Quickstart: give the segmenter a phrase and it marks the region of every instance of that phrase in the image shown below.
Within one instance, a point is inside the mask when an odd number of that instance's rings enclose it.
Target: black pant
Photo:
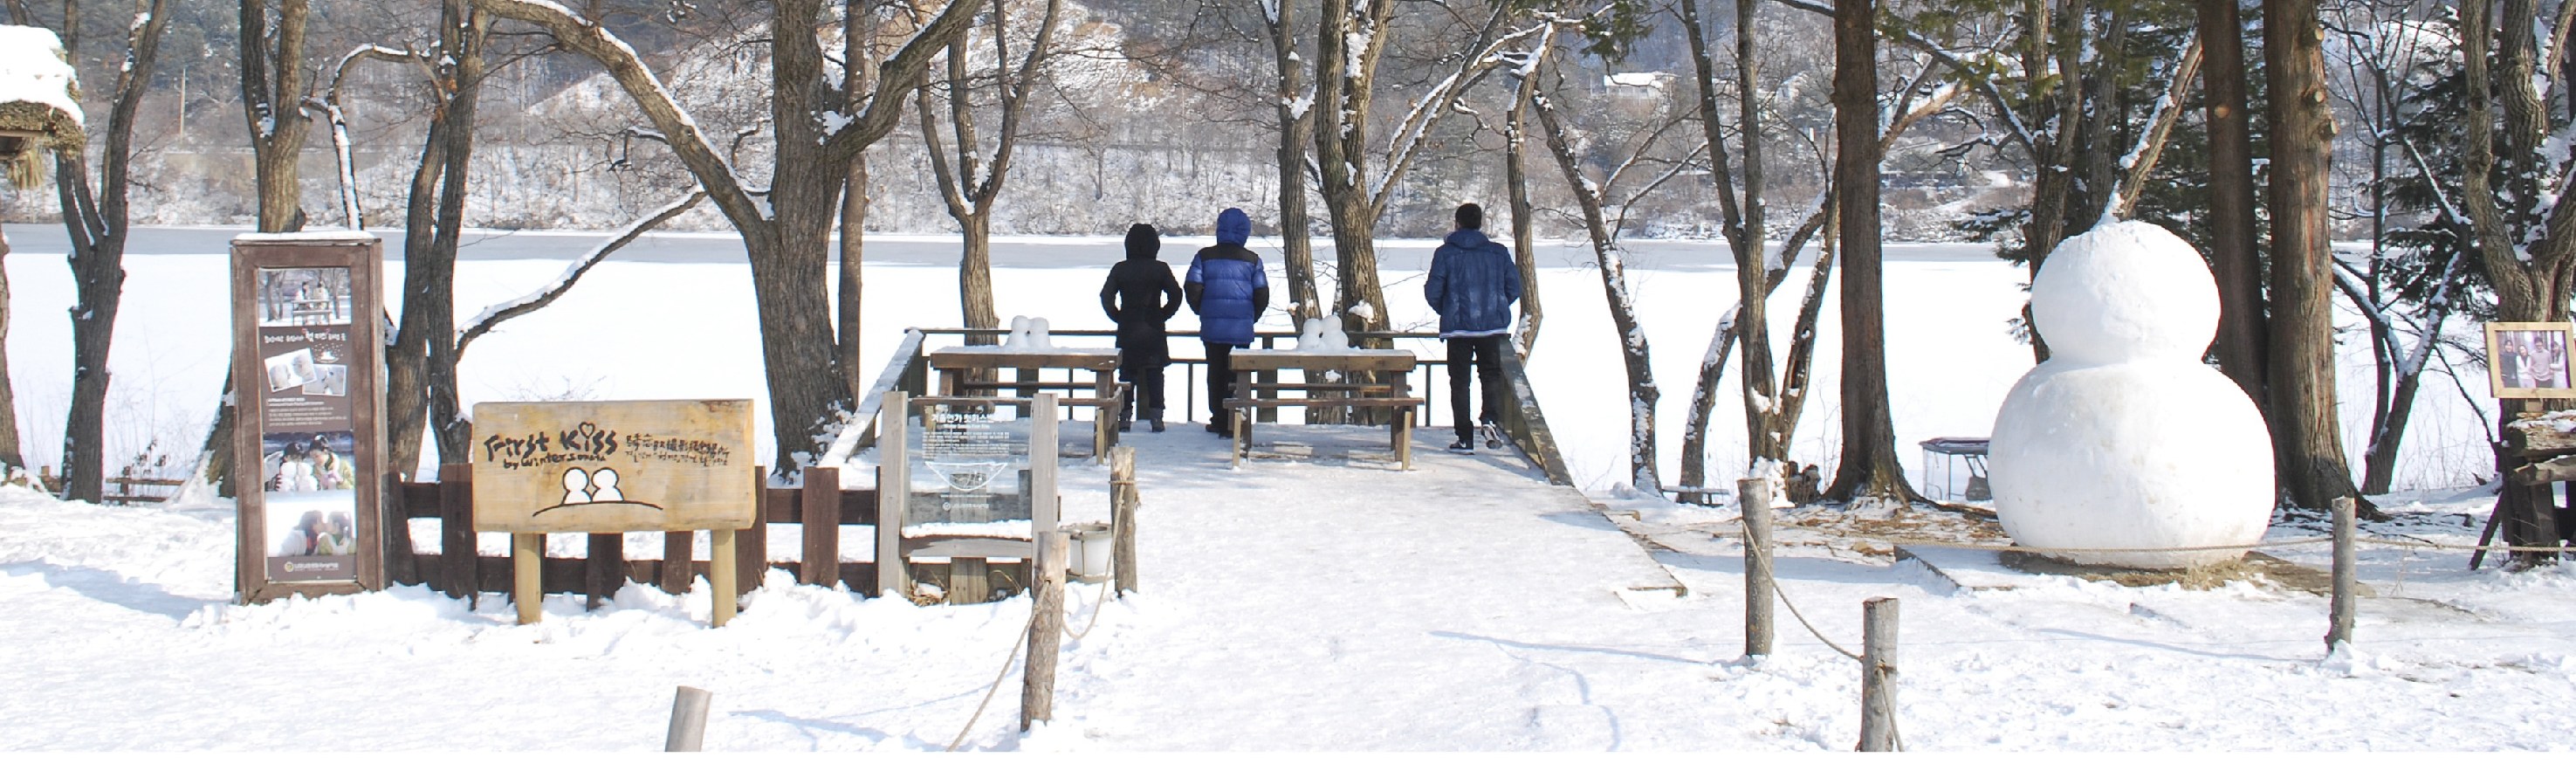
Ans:
[[[1469,440],[1473,435],[1476,421],[1493,421],[1498,411],[1503,408],[1503,378],[1500,353],[1508,352],[1506,345],[1507,335],[1446,338],[1451,408],[1459,440]],[[1470,419],[1469,391],[1471,382],[1468,371],[1471,365],[1483,382],[1482,415],[1476,419]]]
[[[1235,349],[1232,345],[1216,343],[1203,343],[1209,370],[1206,386],[1209,398],[1210,422],[1215,423],[1227,422],[1227,410],[1223,404],[1233,393],[1234,375],[1231,365],[1231,353]]]
[[[1132,385],[1132,392],[1122,404],[1120,422],[1133,422],[1140,407],[1144,419],[1158,421],[1162,419],[1165,407],[1164,385],[1166,361],[1156,357],[1160,354],[1148,349],[1122,349],[1118,373],[1119,379]]]

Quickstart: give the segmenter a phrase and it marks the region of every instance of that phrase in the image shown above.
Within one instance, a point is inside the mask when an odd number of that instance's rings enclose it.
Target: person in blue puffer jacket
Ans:
[[[1207,385],[1211,415],[1207,430],[1227,435],[1225,400],[1232,395],[1233,381],[1230,359],[1232,349],[1250,346],[1254,338],[1254,324],[1269,304],[1269,287],[1261,259],[1244,246],[1252,229],[1250,219],[1238,208],[1228,208],[1219,214],[1216,225],[1216,245],[1199,250],[1188,268],[1184,287],[1187,303],[1200,318],[1200,331],[1209,367]]]
[[[1511,305],[1521,298],[1523,285],[1510,249],[1487,238],[1481,231],[1484,219],[1481,206],[1468,202],[1454,212],[1457,227],[1435,251],[1424,289],[1427,302],[1439,316],[1439,334],[1446,341],[1452,412],[1457,438],[1448,450],[1471,454],[1474,448],[1474,431],[1478,422],[1491,423],[1503,405],[1501,353],[1510,352],[1506,346],[1513,319]],[[1472,367],[1483,382],[1481,417],[1470,420],[1468,369]]]

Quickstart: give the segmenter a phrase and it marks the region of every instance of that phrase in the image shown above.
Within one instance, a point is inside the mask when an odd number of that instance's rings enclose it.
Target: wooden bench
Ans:
[[[1251,446],[1256,410],[1265,408],[1300,407],[1387,408],[1396,410],[1390,425],[1390,447],[1397,456],[1401,469],[1411,470],[1411,433],[1415,409],[1428,404],[1425,399],[1414,397],[1333,397],[1329,398],[1232,398],[1223,402],[1232,425],[1231,465],[1238,467]],[[1304,389],[1295,385],[1269,385],[1274,388]]]

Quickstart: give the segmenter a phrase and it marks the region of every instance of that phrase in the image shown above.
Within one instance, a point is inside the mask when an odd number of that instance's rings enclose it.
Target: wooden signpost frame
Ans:
[[[1031,561],[1031,578],[1066,562],[1049,556],[1046,546],[1036,541],[1058,529],[1061,506],[1058,491],[1058,401],[1052,393],[1039,393],[1032,399],[1002,398],[972,398],[948,396],[913,398],[899,389],[885,393],[878,414],[878,520],[875,549],[877,594],[888,596],[908,596],[912,589],[907,559],[914,555],[980,560],[991,557],[1015,557]],[[1028,403],[1029,441],[1028,469],[1032,540],[966,537],[907,540],[902,536],[910,493],[910,422],[915,408],[928,405],[971,402],[1002,405],[1017,402]]]
[[[2555,332],[2560,351],[2555,361],[2558,380],[2571,380],[2569,353],[2576,352],[2576,322],[2487,322],[2483,328],[2491,390],[2497,398],[2503,448],[2499,454],[2498,472],[2506,478],[2470,561],[2472,571],[2482,566],[2489,545],[2501,531],[2509,547],[2534,546],[2550,542],[2562,534],[2556,523],[2556,484],[2565,478],[2554,466],[2566,458],[2568,444],[2552,438],[2533,438],[2529,432],[2516,432],[2515,421],[2540,416],[2576,397],[2576,386],[2546,387],[2517,387],[2505,376],[2501,334],[2512,332]],[[2519,550],[2511,555],[2521,565],[2537,564],[2556,558],[2554,554]]]
[[[260,603],[290,596],[352,593],[383,588],[386,528],[382,512],[384,435],[381,429],[383,408],[382,259],[382,241],[365,232],[351,231],[342,236],[246,234],[232,241],[231,281],[235,415],[233,484],[237,495],[237,597],[244,603]],[[258,276],[261,269],[344,268],[349,270],[350,323],[347,385],[354,447],[356,564],[355,581],[309,582],[273,581],[267,571],[268,551],[262,448],[266,414],[266,379],[258,332]]]

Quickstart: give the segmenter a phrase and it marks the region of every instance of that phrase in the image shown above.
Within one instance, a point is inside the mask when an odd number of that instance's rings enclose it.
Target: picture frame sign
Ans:
[[[234,483],[238,497],[237,584],[243,601],[260,602],[294,594],[318,595],[382,588],[385,556],[382,486],[383,341],[381,315],[381,241],[369,234],[355,231],[242,235],[232,241],[231,295],[233,304],[235,389],[242,424],[235,429]]]
[[[2496,398],[2507,399],[2576,398],[2576,376],[2571,376],[2569,353],[2576,345],[2576,322],[2489,322],[2484,325],[2490,383]]]
[[[488,402],[474,406],[474,438],[471,445],[475,530],[512,533],[734,530],[751,527],[757,498],[752,400],[729,399],[656,401]]]

